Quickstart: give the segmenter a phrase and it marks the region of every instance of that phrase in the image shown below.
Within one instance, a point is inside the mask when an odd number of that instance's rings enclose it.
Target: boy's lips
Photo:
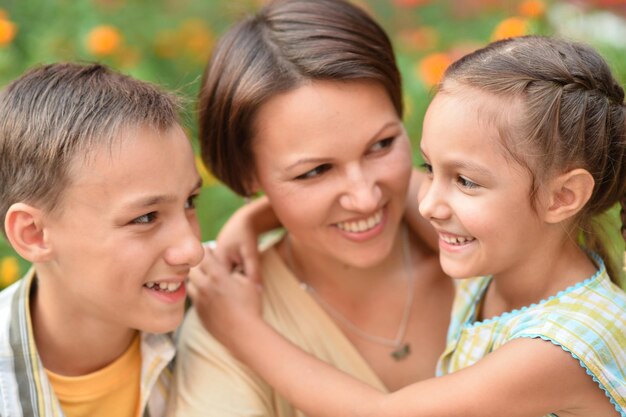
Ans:
[[[172,293],[177,291],[184,283],[186,276],[185,277],[175,278],[169,278],[161,280],[147,281],[143,286],[151,290]]]

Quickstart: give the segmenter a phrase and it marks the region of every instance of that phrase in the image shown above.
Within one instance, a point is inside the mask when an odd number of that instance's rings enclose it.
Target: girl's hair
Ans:
[[[203,159],[214,175],[240,195],[249,195],[254,171],[254,160],[251,143],[254,136],[255,115],[263,104],[275,95],[292,90],[308,82],[319,80],[341,81],[358,80],[371,80],[379,83],[386,89],[399,116],[402,112],[401,80],[390,41],[381,27],[361,9],[345,0],[282,0],[272,2],[260,10],[256,15],[244,20],[229,30],[221,39],[214,50],[203,77],[199,101],[199,137]]]
[[[593,177],[595,184],[590,200],[579,215],[577,224],[582,232],[586,245],[608,260],[608,254],[594,223],[594,218],[618,203],[626,204],[626,136],[624,90],[615,79],[603,58],[589,46],[564,40],[535,36],[527,36],[495,42],[462,58],[447,69],[441,86],[441,91],[453,90],[456,85],[469,87],[511,100],[517,100],[522,110],[517,114],[496,115],[495,122],[510,155],[530,171],[533,179],[531,198],[532,203],[541,182],[553,174],[576,168],[585,168]],[[607,266],[613,279],[617,278],[615,267],[608,261]],[[506,117],[516,122],[506,124]]]

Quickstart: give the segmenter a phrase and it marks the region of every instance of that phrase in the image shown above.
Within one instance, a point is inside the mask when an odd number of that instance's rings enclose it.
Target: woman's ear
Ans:
[[[557,223],[571,218],[581,211],[591,197],[595,184],[595,182],[591,174],[586,169],[577,168],[560,175],[553,179],[549,184],[549,193],[546,208],[544,215],[544,220],[549,223]]]
[[[50,259],[51,251],[47,244],[45,237],[44,214],[42,210],[24,203],[15,203],[9,207],[5,219],[5,229],[9,242],[17,253],[25,259],[31,262],[42,262]]]

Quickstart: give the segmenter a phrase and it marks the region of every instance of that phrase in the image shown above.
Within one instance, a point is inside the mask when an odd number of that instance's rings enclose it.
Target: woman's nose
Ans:
[[[375,179],[367,176],[360,172],[353,174],[351,179],[347,184],[347,188],[344,193],[340,198],[340,204],[347,210],[366,213],[374,211],[379,208],[382,196],[382,192]]]

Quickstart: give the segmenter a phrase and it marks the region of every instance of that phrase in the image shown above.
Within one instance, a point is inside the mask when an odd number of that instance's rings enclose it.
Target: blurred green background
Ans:
[[[195,146],[195,100],[202,70],[216,40],[231,23],[258,8],[263,0],[0,0],[0,87],[34,65],[64,60],[81,61],[100,61],[138,78],[160,84],[188,99],[185,121]],[[405,96],[407,129],[415,146],[420,138],[422,117],[432,95],[432,88],[451,61],[493,39],[524,34],[554,34],[583,40],[597,47],[609,61],[624,85],[626,78],[626,0],[591,0],[582,2],[537,0],[456,0],[440,1],[418,0],[353,0],[371,12],[392,37],[403,76]],[[198,203],[204,240],[213,238],[230,213],[243,202],[215,180],[197,161],[206,182]],[[0,289],[17,280],[28,269],[28,264],[17,257],[6,242],[0,236]],[[610,229],[617,231],[617,216],[614,210]],[[622,244],[616,233],[613,239],[618,245]]]

